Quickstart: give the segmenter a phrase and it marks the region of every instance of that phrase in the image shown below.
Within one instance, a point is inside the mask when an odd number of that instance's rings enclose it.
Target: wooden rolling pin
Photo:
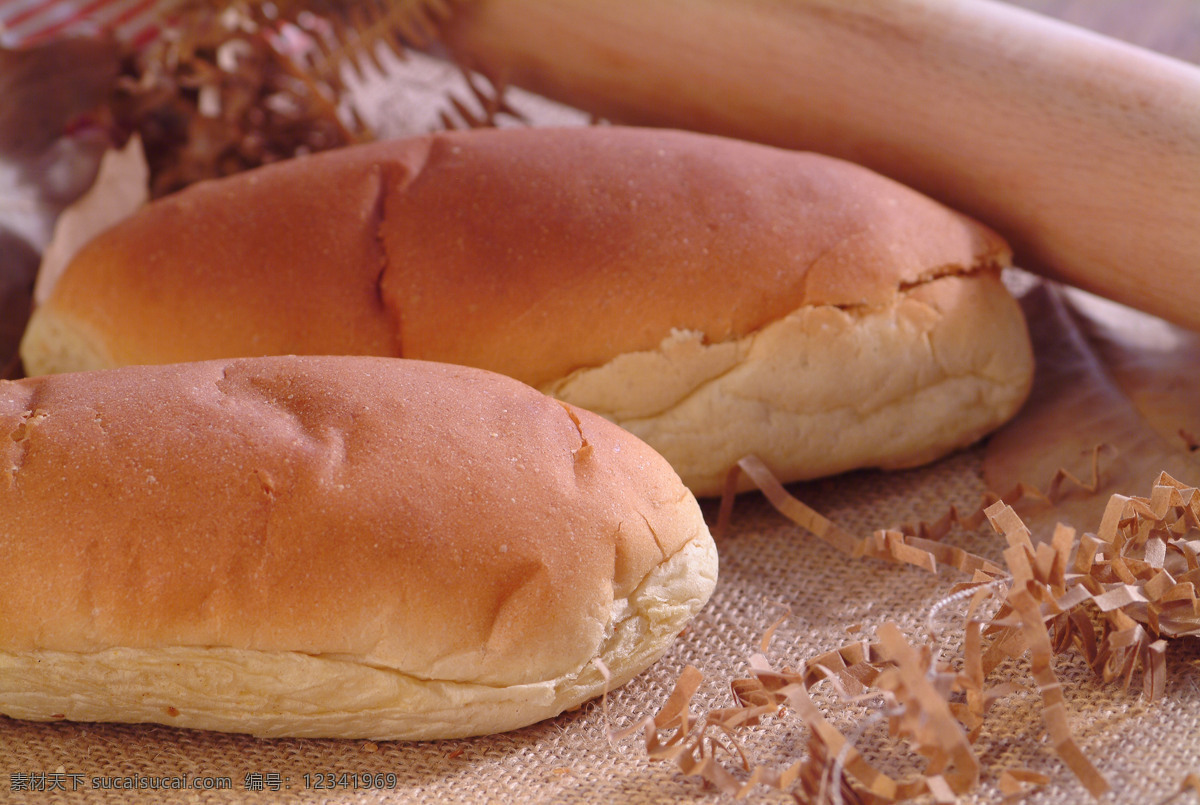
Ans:
[[[454,52],[486,73],[619,122],[695,129],[840,156],[871,167],[983,220],[1010,238],[1022,266],[1200,330],[1200,69],[1012,6],[984,0],[477,0],[457,7],[445,35]]]

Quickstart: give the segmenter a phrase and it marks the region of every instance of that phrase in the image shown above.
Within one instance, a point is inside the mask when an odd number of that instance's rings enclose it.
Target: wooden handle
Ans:
[[[832,154],[867,165],[985,221],[1011,240],[1022,266],[1200,330],[1200,69],[1014,7],[986,0],[596,0],[476,0],[455,16],[446,37],[459,55],[488,73],[619,122],[688,128]]]

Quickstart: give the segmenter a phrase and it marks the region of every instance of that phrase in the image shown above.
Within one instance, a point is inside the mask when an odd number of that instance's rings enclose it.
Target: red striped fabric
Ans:
[[[30,45],[61,36],[74,36],[110,33],[120,40],[141,47],[153,40],[160,32],[160,20],[181,0],[0,0],[0,46],[15,47]]]

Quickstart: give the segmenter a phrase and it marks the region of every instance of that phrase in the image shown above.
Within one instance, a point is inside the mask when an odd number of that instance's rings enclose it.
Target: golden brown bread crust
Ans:
[[[102,236],[77,256],[47,305],[50,315],[84,334],[101,364],[153,363],[260,354],[341,353],[394,355],[479,366],[538,385],[629,352],[654,348],[674,327],[700,331],[713,343],[745,335],[805,305],[889,305],[901,287],[936,276],[1004,265],[1007,246],[989,230],[885,178],[838,160],[690,133],[599,127],[450,133],[324,153],[190,189],[156,204]],[[30,373],[63,370],[39,335],[36,321],[23,351]]]
[[[473,369],[377,358],[287,357],[122,369],[0,383],[0,679],[6,657],[37,652],[89,655],[115,648],[154,651],[192,649],[328,656],[422,680],[503,688],[558,680],[580,674],[612,635],[618,610],[669,558],[712,543],[694,500],[662,458],[636,439],[595,415],[564,405],[510,379]],[[711,568],[699,567],[677,592],[693,612],[712,590]]]
[[[87,368],[272,354],[362,354],[399,356],[395,322],[380,301],[377,282],[385,260],[375,234],[383,169],[379,160],[347,149],[310,162],[302,173],[283,166],[241,175],[231,180],[204,183],[150,205],[91,242],[74,260],[46,307],[65,312],[74,323],[94,334],[94,346],[105,357]]]
[[[702,331],[711,343],[743,336],[805,305],[886,305],[904,283],[1007,261],[1007,246],[987,230],[908,189],[861,168],[829,158],[680,132],[597,128],[580,131],[531,130],[480,137],[435,138],[422,172],[389,197],[383,239],[394,271],[384,272],[383,293],[392,310],[400,310],[401,343],[407,356],[486,367],[538,385],[626,353],[653,348],[674,328]]]

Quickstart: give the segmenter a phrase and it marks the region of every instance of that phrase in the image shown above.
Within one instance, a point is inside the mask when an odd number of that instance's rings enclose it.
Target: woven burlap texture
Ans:
[[[776,666],[790,665],[871,634],[882,622],[895,621],[913,641],[929,637],[928,613],[961,576],[948,568],[938,574],[840,555],[776,514],[757,493],[738,498],[732,532],[720,540],[721,577],[712,601],[658,664],[610,697],[607,716],[596,703],[547,722],[501,736],[428,743],[258,739],[153,726],[0,722],[0,801],[43,803],[117,802],[208,803],[289,801],[367,803],[424,802],[621,803],[718,802],[724,797],[666,763],[651,763],[638,736],[609,744],[607,732],[656,713],[685,665],[694,664],[706,675],[696,706],[730,706],[729,681],[745,674],[745,663],[770,625],[784,612],[792,613],[774,638],[769,655]],[[1191,639],[1173,642],[1168,653],[1169,680],[1164,698],[1150,703],[1137,691],[1102,685],[1078,655],[1060,655],[1055,665],[1065,686],[1076,739],[1114,787],[1106,802],[1157,803],[1177,792],[1186,773],[1200,769],[1200,657]],[[950,504],[971,508],[982,495],[979,448],[919,470],[896,473],[867,472],[790,487],[795,494],[855,534],[941,515]],[[1000,669],[1025,687],[996,706],[976,747],[984,764],[983,785],[966,802],[999,802],[998,777],[1005,768],[1030,768],[1048,775],[1052,781],[1025,799],[1030,803],[1087,802],[1090,798],[1044,742],[1038,695],[1020,660]],[[802,754],[806,732],[795,718],[786,716],[756,729],[744,742],[758,762],[783,765]],[[872,727],[870,703],[847,709],[828,694],[822,703],[847,735],[857,730],[882,767],[916,768],[887,746],[882,723]],[[190,785],[205,784],[205,778],[228,778],[229,790],[140,791],[102,790],[93,778],[184,777]],[[954,533],[947,539],[965,548],[999,560],[1002,541],[985,526],[976,533]],[[935,637],[950,656],[956,651],[960,627],[953,606],[935,622]],[[358,775],[395,775],[395,788],[356,790],[342,773]],[[751,801],[792,801],[761,787],[751,795]],[[706,515],[715,518],[715,506],[706,502]]]

